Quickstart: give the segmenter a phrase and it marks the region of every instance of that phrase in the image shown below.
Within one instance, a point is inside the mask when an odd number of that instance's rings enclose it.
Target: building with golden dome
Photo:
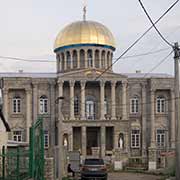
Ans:
[[[109,163],[113,163],[117,169],[122,167],[117,164],[119,163],[124,166],[129,166],[128,162],[133,160],[140,162],[145,167],[149,167],[149,169],[154,169],[166,166],[162,153],[168,150],[173,151],[175,147],[175,129],[174,78],[165,74],[144,74],[140,72],[122,74],[115,73],[112,68],[113,54],[116,48],[114,37],[107,27],[97,22],[87,20],[74,22],[64,28],[57,36],[54,46],[57,62],[57,73],[1,73],[0,75],[4,81],[3,93],[4,101],[4,113],[10,124],[12,131],[9,135],[9,139],[16,141],[28,141],[29,135],[29,128],[32,123],[36,121],[39,114],[44,118],[46,156],[54,157],[54,149],[57,145],[58,126],[57,124],[58,120],[62,121],[62,133],[65,152],[74,151],[79,151],[82,159],[89,157],[102,157]],[[60,111],[55,100],[63,95],[62,109]]]

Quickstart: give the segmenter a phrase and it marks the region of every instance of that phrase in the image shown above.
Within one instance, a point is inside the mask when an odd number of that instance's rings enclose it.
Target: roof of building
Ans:
[[[35,73],[31,72],[33,73],[17,72],[8,72],[10,73],[6,72],[8,73],[0,73],[0,77],[12,77],[13,79],[13,77],[17,78],[15,77],[34,78],[56,78],[57,76],[57,74],[52,72],[53,73]],[[173,76],[168,74],[162,73],[120,73],[123,75],[127,76],[129,78],[173,78]]]
[[[76,45],[87,45],[85,44],[94,45],[100,45],[109,46],[115,48],[115,40],[112,33],[110,31],[107,27],[100,23],[92,21],[76,21],[66,26],[57,36],[54,46],[54,51],[62,47]]]

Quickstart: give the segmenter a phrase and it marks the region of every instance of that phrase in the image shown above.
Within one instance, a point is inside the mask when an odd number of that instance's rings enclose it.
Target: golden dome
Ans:
[[[102,45],[110,47],[114,49],[115,49],[115,40],[112,34],[107,27],[97,22],[89,21],[76,21],[78,22],[74,22],[64,28],[58,35],[55,41],[54,50],[55,51],[56,51],[60,48],[65,46],[78,45],[84,44],[87,45]]]

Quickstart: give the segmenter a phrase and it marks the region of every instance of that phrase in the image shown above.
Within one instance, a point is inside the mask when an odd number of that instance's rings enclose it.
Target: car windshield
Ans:
[[[85,163],[83,164],[88,165],[104,165],[104,163],[103,159],[85,159]]]

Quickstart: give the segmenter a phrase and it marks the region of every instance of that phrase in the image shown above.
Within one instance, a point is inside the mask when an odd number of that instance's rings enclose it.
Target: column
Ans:
[[[143,83],[142,85],[142,109],[141,107],[142,111],[141,109],[142,115],[142,156],[146,156],[147,155],[146,151],[147,153],[146,149],[147,147],[146,136],[147,132],[146,125],[147,127],[146,122],[146,113],[147,115],[146,108],[146,103],[147,105],[146,100],[146,87]]]
[[[70,69],[73,69],[73,52],[70,52],[70,56],[71,60],[70,65]]]
[[[74,120],[74,89],[75,81],[71,80],[73,81],[70,81],[70,120]]]
[[[65,82],[63,80],[58,80],[58,98],[63,97],[63,83]],[[60,105],[60,102],[58,102],[58,118],[62,117],[63,118],[63,115],[61,113],[62,113],[62,105]],[[61,114],[61,115],[60,115]]]
[[[148,151],[149,153],[148,152],[149,156],[148,158],[149,160],[148,165],[148,169],[151,170],[156,170],[157,166],[157,154],[156,149],[155,134],[155,92],[156,91],[152,90],[150,92],[150,97],[151,113],[151,144]]]
[[[65,51],[64,56],[64,71],[68,70],[67,69],[67,56]]]
[[[86,154],[87,144],[87,140],[86,127],[84,126],[81,127],[82,135],[82,155],[85,160]]]
[[[51,145],[51,149],[50,147],[52,153],[53,153],[53,149],[55,145],[55,105],[54,107],[55,101],[55,84],[54,82],[50,84],[50,116],[51,114],[50,127],[51,131],[48,133],[50,133],[51,143],[50,141]]]
[[[102,66],[101,61],[102,61],[101,54],[102,54],[100,50],[99,52],[98,60],[99,62],[99,67],[101,70],[101,64]]]
[[[174,90],[171,89],[171,148],[175,149],[175,139],[176,135],[175,134],[176,130],[176,126],[175,113],[175,95]]]
[[[69,134],[69,151],[73,151],[73,128],[71,126]]]
[[[38,101],[38,84],[37,83],[33,83],[33,107],[32,105],[33,111],[33,122],[34,124],[37,120],[38,111],[37,113],[38,108],[38,104],[39,106]]]
[[[150,98],[151,112],[151,147],[155,147],[155,142],[156,144],[155,137],[155,91],[153,90],[151,90],[150,94]]]
[[[126,96],[127,92],[127,82],[123,82],[122,85],[122,118],[123,120],[127,120],[127,100],[126,102],[127,94]]]
[[[77,51],[77,67],[79,70],[80,66],[80,51]]]
[[[104,158],[105,157],[106,143],[106,135],[105,132],[106,134],[105,130],[105,126],[101,126],[101,157]]]
[[[86,81],[81,81],[81,119],[84,120],[85,120],[85,89]]]
[[[115,93],[116,81],[111,81],[111,119],[114,120],[116,119],[116,98]]]
[[[85,50],[85,68],[89,68],[87,66],[87,61],[88,59],[87,54],[87,50]]]
[[[105,119],[104,114],[105,113],[104,110],[104,106],[105,92],[105,88],[104,90],[105,86],[105,82],[104,81],[100,81],[100,111],[101,109],[100,114],[100,119],[103,120]]]
[[[31,127],[32,121],[32,115],[31,111],[32,113],[31,109],[32,105],[32,100],[31,102],[32,98],[32,93],[31,89],[27,89],[26,92],[26,134],[27,132],[26,137],[26,142],[29,142],[29,128]]]
[[[95,50],[92,50],[92,58],[93,64],[93,68],[95,68]]]
[[[10,90],[6,89],[3,89],[3,96],[4,106],[3,111],[4,109],[4,115],[7,122],[10,120],[8,119],[9,117],[8,118],[9,110],[9,105],[8,107],[9,103],[8,96],[8,91]]]

